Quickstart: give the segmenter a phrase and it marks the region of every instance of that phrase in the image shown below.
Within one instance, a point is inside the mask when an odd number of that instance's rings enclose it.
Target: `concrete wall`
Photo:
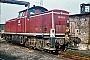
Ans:
[[[76,16],[72,16],[70,17],[70,21],[75,21],[75,24],[71,22],[72,24],[70,29],[73,30],[74,30],[75,34],[75,36],[77,36],[82,39],[81,40],[82,42],[80,43],[86,43],[90,44],[90,22],[89,24],[90,20],[90,15],[78,15]],[[74,28],[71,27],[75,26],[74,27]],[[79,32],[76,31],[77,29],[78,31]]]

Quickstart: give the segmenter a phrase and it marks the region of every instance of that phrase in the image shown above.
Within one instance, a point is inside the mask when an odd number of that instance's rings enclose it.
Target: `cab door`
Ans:
[[[17,31],[18,33],[22,33],[26,30],[24,28],[25,26],[25,19],[24,12],[19,12],[19,15],[17,19]]]

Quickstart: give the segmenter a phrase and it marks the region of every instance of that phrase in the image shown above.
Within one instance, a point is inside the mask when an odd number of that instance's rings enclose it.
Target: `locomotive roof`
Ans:
[[[58,10],[58,12],[61,11],[69,13],[69,12],[65,10],[54,9],[49,11],[53,11],[57,12]]]
[[[42,9],[46,11],[49,11],[45,8],[40,6],[34,6],[28,9],[28,10],[33,9]],[[27,9],[23,10],[18,12],[22,12],[26,11]]]

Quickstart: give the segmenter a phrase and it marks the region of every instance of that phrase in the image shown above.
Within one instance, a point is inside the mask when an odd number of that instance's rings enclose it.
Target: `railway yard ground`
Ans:
[[[5,40],[4,40],[0,38],[0,60],[90,60],[90,50],[70,50],[63,52],[59,52],[59,54],[57,55],[48,53],[41,51],[43,52],[35,50],[26,48],[27,47],[19,46],[14,44],[6,43]]]
[[[50,54],[42,51],[43,52],[35,50],[26,48],[26,47],[16,45],[7,43],[6,44],[5,40],[0,39],[0,60],[68,60],[68,58],[61,57],[57,55]]]

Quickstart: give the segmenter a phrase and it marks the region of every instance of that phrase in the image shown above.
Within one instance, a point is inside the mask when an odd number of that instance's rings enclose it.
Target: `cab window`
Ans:
[[[42,9],[41,8],[40,13],[44,13],[46,11]]]
[[[29,11],[28,9],[28,14],[35,14],[35,9],[30,9]]]
[[[18,18],[24,17],[24,12],[19,12]]]

